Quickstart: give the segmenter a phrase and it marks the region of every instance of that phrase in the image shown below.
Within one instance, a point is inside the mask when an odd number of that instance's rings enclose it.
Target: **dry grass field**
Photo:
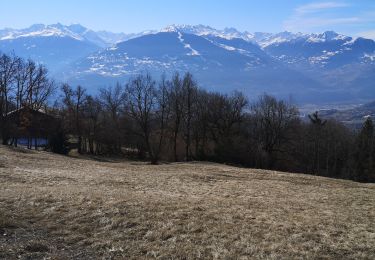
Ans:
[[[0,259],[143,259],[147,258],[172,259],[375,259],[375,185],[303,175],[238,168],[210,163],[175,163],[155,166],[140,162],[101,161],[87,158],[71,158],[43,152],[28,151],[0,146]]]

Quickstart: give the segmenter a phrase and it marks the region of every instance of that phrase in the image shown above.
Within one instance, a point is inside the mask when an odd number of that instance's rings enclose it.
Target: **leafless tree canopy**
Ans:
[[[52,113],[59,118],[62,130],[54,136],[51,141],[59,152],[77,149],[79,153],[100,154],[113,154],[148,160],[155,164],[160,161],[199,160],[207,160],[259,168],[283,170],[368,181],[375,181],[375,153],[374,128],[371,119],[367,120],[359,133],[355,133],[336,121],[323,119],[316,113],[309,116],[306,120],[302,120],[296,107],[291,103],[265,94],[250,102],[240,91],[227,94],[210,92],[199,87],[198,83],[190,73],[180,74],[176,72],[169,78],[163,74],[158,80],[147,73],[136,75],[125,83],[118,83],[113,87],[102,88],[97,95],[93,95],[83,87],[65,84],[60,87],[60,94],[53,107],[49,101],[56,84],[49,78],[47,68],[30,60],[25,61],[14,55],[1,54],[0,59],[0,110],[1,136],[4,144],[9,144],[9,134],[10,130],[6,115],[11,111],[25,106],[35,110],[43,109],[48,113]]]
[[[45,109],[48,99],[53,93],[55,89],[55,82],[48,77],[48,72],[47,68],[30,60],[26,61],[14,55],[15,54],[8,55],[0,53],[0,131],[4,143],[8,142],[9,128],[9,123],[7,120],[7,114],[13,110],[25,107],[36,110]]]

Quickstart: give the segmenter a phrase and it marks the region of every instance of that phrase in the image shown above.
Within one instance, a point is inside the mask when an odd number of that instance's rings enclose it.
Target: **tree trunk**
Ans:
[[[173,145],[174,157],[174,161],[176,162],[178,161],[177,148],[177,139],[178,133],[176,130],[174,133],[174,145],[173,143],[174,147]]]
[[[78,138],[78,153],[81,154],[82,152],[82,138],[80,135]]]

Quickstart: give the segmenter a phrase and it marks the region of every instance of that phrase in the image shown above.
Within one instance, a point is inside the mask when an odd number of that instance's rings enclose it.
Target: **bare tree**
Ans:
[[[16,108],[18,109],[24,105],[24,100],[26,99],[28,88],[28,78],[29,80],[28,73],[27,64],[23,61],[25,60],[20,59],[20,62],[18,62],[17,67],[17,72],[15,77],[16,83],[16,90],[17,88],[16,95]]]
[[[256,141],[267,155],[266,166],[267,167],[273,168],[277,160],[277,153],[283,153],[284,151],[282,145],[291,140],[289,140],[287,135],[294,123],[297,119],[298,111],[294,106],[282,100],[278,101],[274,97],[267,95],[262,95],[256,103],[252,105],[251,110],[253,117],[254,128]]]
[[[89,152],[92,154],[98,154],[99,151],[98,146],[98,138],[99,140],[98,133],[101,125],[100,122],[100,115],[102,111],[102,105],[100,101],[96,98],[91,96],[87,96],[86,104],[85,109],[87,121],[87,133],[89,144]]]
[[[195,114],[193,124],[193,137],[195,144],[195,157],[198,159],[206,159],[207,152],[208,148],[210,125],[209,119],[210,109],[209,101],[212,94],[204,90],[200,89],[199,88],[195,105]]]
[[[183,100],[182,85],[182,81],[178,73],[177,72],[172,76],[171,87],[170,99],[171,105],[171,113],[172,126],[171,126],[173,134],[173,145],[174,161],[178,161],[177,146],[177,141],[181,126],[183,109]]]
[[[208,101],[208,106],[209,119],[211,130],[212,135],[215,142],[218,142],[224,138],[232,135],[232,131],[234,130],[234,126],[242,121],[244,109],[247,104],[247,100],[243,94],[239,92],[235,92],[230,96],[217,93],[211,95]]]
[[[184,130],[185,152],[185,160],[190,162],[191,158],[191,132],[192,120],[194,113],[194,105],[196,101],[197,93],[197,87],[196,83],[193,78],[192,74],[186,73],[184,76],[182,83],[183,105],[183,110],[182,117],[184,125]]]
[[[159,87],[156,93],[156,101],[157,101],[155,109],[155,128],[154,132],[156,143],[153,149],[154,159],[154,163],[158,163],[156,162],[160,159],[160,155],[162,151],[163,144],[168,126],[170,118],[171,112],[171,82],[167,81],[164,74],[160,80]]]
[[[0,123],[2,139],[5,145],[8,141],[8,135],[7,131],[8,125],[6,120],[6,116],[9,111],[9,107],[11,100],[12,83],[15,79],[18,58],[13,55],[10,56],[3,54],[0,57]]]
[[[100,89],[100,100],[103,107],[105,111],[110,117],[107,127],[111,132],[111,136],[114,141],[113,143],[115,152],[121,152],[121,148],[122,142],[120,126],[119,119],[122,108],[124,101],[125,96],[121,86],[118,82],[114,88],[110,87],[106,89]]]
[[[86,90],[79,85],[75,90],[70,87],[67,83],[62,86],[63,96],[63,101],[68,118],[69,126],[70,124],[70,129],[74,131],[77,136],[78,140],[78,153],[82,153],[82,138],[83,131],[82,127],[83,121],[83,111],[87,96],[85,95]]]
[[[0,125],[1,135],[3,140],[3,144],[7,143],[9,138],[7,117],[5,116],[8,114],[10,105],[12,100],[13,83],[15,80],[15,76],[17,72],[17,66],[19,62],[19,58],[13,54],[9,56],[4,54],[0,55]]]
[[[231,160],[228,157],[236,144],[233,141],[235,137],[240,135],[240,124],[242,123],[244,115],[244,109],[247,104],[247,99],[239,92],[235,92],[230,95],[226,95],[215,93],[210,94],[206,101],[207,105],[206,112],[207,110],[207,120],[209,124],[208,128],[210,129],[211,137],[214,142],[217,155],[224,161]]]
[[[149,74],[142,75],[142,74],[130,80],[126,85],[125,95],[126,97],[126,103],[127,111],[129,115],[134,121],[139,131],[134,132],[141,137],[148,153],[153,163],[156,163],[156,159],[157,159],[151,146],[151,138],[153,115],[153,111],[155,108],[157,101],[155,82]]]

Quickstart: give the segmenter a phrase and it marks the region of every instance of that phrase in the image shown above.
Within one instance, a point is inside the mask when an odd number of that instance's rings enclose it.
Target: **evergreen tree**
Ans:
[[[308,115],[309,118],[311,123],[311,134],[313,145],[313,173],[317,175],[320,175],[321,165],[321,156],[322,136],[323,127],[326,125],[327,121],[320,118],[317,110],[316,112],[311,115]]]
[[[375,176],[375,167],[374,161],[375,157],[374,140],[374,127],[373,122],[371,118],[367,118],[363,125],[363,126],[357,138],[357,144],[355,157],[356,163],[356,170],[355,174],[357,180],[364,181],[371,181]]]

